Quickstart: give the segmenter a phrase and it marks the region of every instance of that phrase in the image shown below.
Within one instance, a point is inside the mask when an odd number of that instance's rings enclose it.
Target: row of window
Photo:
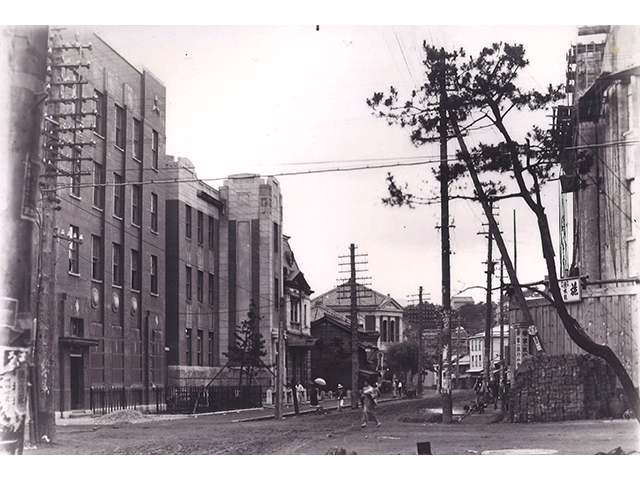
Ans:
[[[93,187],[93,193],[92,198],[93,206],[99,209],[104,209],[104,200],[103,191],[105,180],[104,166],[96,162],[93,162],[93,171],[92,175]],[[113,216],[119,219],[124,218],[125,192],[125,185],[122,175],[113,172]],[[136,226],[141,226],[142,210],[142,187],[138,184],[131,184],[131,223]],[[150,202],[150,223],[151,231],[158,233],[158,195],[152,192]],[[72,182],[71,194],[80,199],[80,181],[76,182]],[[74,163],[74,172],[78,172],[78,180],[80,173],[80,161]]]
[[[115,103],[115,116],[114,120],[115,126],[115,146],[123,150],[125,149],[126,139],[126,112],[124,108]],[[106,133],[107,122],[106,111],[106,102],[105,95],[101,92],[95,89],[96,107],[96,117],[95,132],[100,136],[104,137]],[[133,158],[140,161],[142,160],[143,156],[144,132],[141,120],[134,117],[132,137],[133,145]],[[151,143],[152,157],[152,168],[158,171],[159,163],[159,133],[152,129]]]
[[[204,212],[197,210],[197,224],[196,228],[197,238],[196,238],[198,245],[204,245]],[[192,207],[186,204],[185,215],[185,235],[187,239],[192,239]],[[210,215],[208,215],[208,245],[210,249],[213,249],[215,244],[214,231],[214,218]]]
[[[102,238],[95,235],[91,235],[91,280],[102,281],[103,277],[102,267],[103,261]],[[112,284],[116,286],[123,286],[123,267],[124,263],[123,258],[124,252],[121,245],[114,242],[112,245],[111,268]],[[69,241],[69,273],[79,276],[80,268],[80,261],[79,242],[76,240],[80,238],[78,226],[70,225],[70,232],[73,240]],[[131,261],[130,282],[131,289],[137,291],[141,291],[141,274],[142,270],[141,261],[141,253],[137,250],[131,249],[130,257]],[[150,265],[149,269],[150,283],[150,290],[152,294],[158,294],[158,257],[155,255],[150,255]]]
[[[204,304],[204,272],[201,270],[196,270],[196,287],[197,301]],[[192,272],[193,270],[191,266],[186,266],[185,291],[187,301],[191,301],[193,297],[192,292],[192,287],[193,283]],[[214,305],[215,298],[214,295],[214,274],[208,272],[208,293],[207,297],[209,305]]]
[[[204,330],[197,330],[195,355],[196,353],[196,361],[195,365],[200,366],[204,366],[204,349],[203,351],[204,334]],[[193,348],[193,337],[191,328],[187,328],[185,333],[186,341],[185,355],[186,357],[186,364],[190,366],[194,365],[193,358],[194,351]],[[208,332],[207,366],[214,366],[214,348],[215,342],[214,332]]]

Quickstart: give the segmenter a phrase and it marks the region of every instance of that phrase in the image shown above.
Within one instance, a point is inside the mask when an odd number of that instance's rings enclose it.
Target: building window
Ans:
[[[197,365],[199,366],[203,366],[203,331],[198,329],[197,334]]]
[[[125,147],[125,112],[123,108],[115,104],[115,145],[123,150]]]
[[[191,351],[192,346],[191,329],[187,327],[185,334],[186,345],[185,347],[186,363],[189,367],[190,366],[192,365],[192,349]]]
[[[159,136],[157,131],[153,130],[152,133],[152,142],[151,146],[152,150],[152,168],[158,171],[159,165]]]
[[[389,342],[394,342],[395,340],[395,321],[393,320],[391,320],[389,324]]]
[[[103,185],[105,180],[104,173],[104,167],[97,162],[93,162],[93,206],[102,209],[104,200],[103,199]]]
[[[158,231],[158,197],[156,193],[151,193],[151,231],[156,232]]]
[[[382,321],[382,340],[383,342],[387,342],[388,340],[388,323],[386,319]]]
[[[75,274],[79,274],[79,244],[77,240],[79,239],[79,227],[71,225],[70,228],[70,234],[71,239],[69,241],[69,273]]]
[[[143,133],[141,121],[135,118],[133,120],[133,157],[136,159],[141,160],[142,158]]]
[[[133,225],[140,226],[141,208],[141,185],[132,185],[131,208],[131,221]]]
[[[208,366],[214,366],[214,358],[213,354],[214,350],[214,333],[209,331],[208,336]]]
[[[114,211],[114,216],[118,218],[123,218],[124,210],[124,185],[121,174],[114,173],[113,177],[114,185],[113,195]]]
[[[376,330],[375,325],[376,327],[375,315],[365,315],[365,331],[369,332],[374,331]]]
[[[203,271],[199,270],[197,272],[197,301],[201,303],[203,302],[203,294],[204,284],[203,286],[204,280]]]
[[[208,216],[208,245],[210,249],[214,249],[215,240],[214,237],[214,219],[212,216]]]
[[[278,254],[280,241],[279,226],[278,224],[274,222],[274,252]]]
[[[186,295],[186,299],[191,301],[192,297],[192,269],[190,266],[186,266],[186,277],[185,281]]]
[[[198,245],[202,245],[203,243],[203,237],[204,231],[203,233],[204,223],[204,216],[203,212],[198,210],[197,213],[197,241]]]
[[[274,277],[274,300],[275,310],[279,309],[280,300],[279,289],[280,291],[279,281],[278,277]]]
[[[70,335],[74,337],[78,337],[80,338],[84,337],[84,327],[82,318],[76,318],[72,317],[70,320]]]
[[[192,236],[192,210],[191,206],[187,205],[186,204],[185,215],[186,215],[185,220],[185,232],[186,238],[190,239]]]
[[[214,305],[214,275],[210,273],[208,275],[208,301],[209,305]]]
[[[112,245],[112,284],[118,286],[122,286],[122,250],[121,245],[114,243]]]
[[[75,158],[71,160],[71,194],[76,197],[80,198],[81,194],[80,185],[81,187],[81,161]]]
[[[140,291],[140,273],[141,275],[140,266],[140,255],[138,251],[131,249],[131,289],[136,291]]]
[[[158,294],[158,261],[157,256],[151,254],[150,259],[150,288],[152,294]]]
[[[102,280],[102,254],[101,237],[93,235],[91,237],[91,278],[94,280]]]
[[[105,136],[105,102],[103,93],[96,90],[94,91],[95,97],[95,133],[96,133],[103,137]]]

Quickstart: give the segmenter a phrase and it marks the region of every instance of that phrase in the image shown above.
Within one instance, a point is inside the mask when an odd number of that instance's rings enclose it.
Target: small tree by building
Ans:
[[[390,372],[392,374],[399,378],[404,382],[407,383],[407,373],[412,375],[418,372],[418,343],[410,341],[406,341],[401,343],[397,343],[390,346],[386,354],[385,359],[386,365]]]
[[[243,385],[243,378],[247,379],[247,385],[250,385],[255,376],[265,369],[265,365],[261,358],[268,354],[264,348],[265,342],[263,336],[259,331],[259,317],[255,310],[256,308],[255,303],[251,299],[249,311],[245,320],[237,328],[235,334],[235,343],[229,346],[229,353],[224,353],[234,365],[239,366],[239,385]]]

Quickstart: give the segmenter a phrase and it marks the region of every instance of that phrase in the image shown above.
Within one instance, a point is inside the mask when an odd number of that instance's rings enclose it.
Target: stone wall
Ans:
[[[603,418],[611,416],[608,403],[616,396],[616,378],[612,369],[603,360],[588,354],[568,354],[553,356],[543,355],[536,357],[527,357],[517,370],[510,390],[509,411],[512,422],[524,423]]]

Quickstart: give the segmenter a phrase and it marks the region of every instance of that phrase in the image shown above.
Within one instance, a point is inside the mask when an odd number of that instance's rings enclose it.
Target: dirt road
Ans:
[[[519,449],[561,454],[596,454],[620,447],[626,452],[639,450],[640,429],[637,422],[621,420],[597,420],[536,424],[486,423],[494,412],[489,408],[482,418],[476,416],[452,424],[432,423],[433,412],[429,408],[439,406],[439,397],[381,403],[377,409],[382,426],[361,428],[361,410],[330,411],[323,414],[312,413],[278,420],[238,421],[240,414],[204,415],[179,418],[154,417],[136,418],[134,422],[122,421],[111,424],[81,424],[59,425],[56,444],[25,450],[24,455],[114,454],[121,455],[174,455],[195,454],[210,455],[241,454],[258,455],[323,455],[331,452],[362,455],[394,454],[416,455],[418,442],[430,442],[433,455],[474,455],[489,451]],[[467,399],[454,397],[454,406],[460,408]]]

